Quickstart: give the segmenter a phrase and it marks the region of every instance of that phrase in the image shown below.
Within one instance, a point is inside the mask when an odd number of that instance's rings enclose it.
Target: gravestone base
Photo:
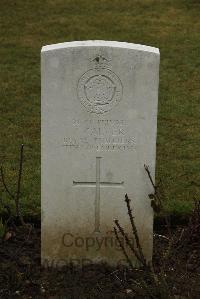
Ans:
[[[49,233],[42,236],[45,247],[41,249],[45,252],[45,256],[42,256],[42,261],[43,265],[55,267],[60,267],[65,265],[69,265],[72,263],[79,266],[83,266],[86,264],[108,263],[113,266],[127,265],[127,261],[121,249],[113,231],[108,230],[104,233],[93,233],[89,234],[86,232],[80,230],[79,233],[65,230],[55,232],[55,226]],[[142,249],[147,261],[150,262],[152,257],[152,226],[144,228],[143,232],[138,231],[139,235],[141,236],[140,241],[143,246]],[[120,239],[134,265],[139,267],[140,263],[134,255],[126,244],[125,239],[120,235]],[[127,233],[132,244],[136,244],[135,243],[130,227],[125,227],[125,232]],[[55,235],[52,234],[52,230],[54,230]],[[54,248],[54,253],[51,249]],[[57,246],[54,246],[56,242]]]

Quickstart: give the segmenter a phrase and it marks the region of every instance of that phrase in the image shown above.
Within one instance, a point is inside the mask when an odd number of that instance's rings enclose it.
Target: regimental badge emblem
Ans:
[[[81,77],[78,83],[78,96],[82,105],[86,108],[88,112],[99,114],[105,113],[110,110],[119,103],[122,98],[122,90],[123,92],[122,84],[118,76],[114,72],[109,69],[109,61],[104,56],[98,55],[92,60],[93,64],[93,68],[84,73]]]

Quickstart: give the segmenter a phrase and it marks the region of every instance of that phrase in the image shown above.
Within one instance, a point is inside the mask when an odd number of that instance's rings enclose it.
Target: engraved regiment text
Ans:
[[[135,138],[129,135],[128,129],[128,125],[126,120],[90,120],[92,119],[84,120],[74,119],[72,124],[73,130],[73,134],[70,136],[65,136],[63,141],[63,145],[69,149],[74,149],[78,150],[81,149],[101,151],[116,151],[133,150],[135,143]]]

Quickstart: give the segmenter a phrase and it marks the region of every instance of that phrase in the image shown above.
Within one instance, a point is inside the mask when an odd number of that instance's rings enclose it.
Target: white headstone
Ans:
[[[152,260],[153,213],[148,195],[152,192],[152,188],[144,168],[144,164],[149,165],[153,178],[155,171],[157,116],[157,107],[159,72],[159,49],[151,47],[122,42],[100,41],[85,41],[83,42],[69,42],[42,47],[42,224],[42,259],[43,263],[47,262],[54,266],[72,262],[82,264],[86,261],[95,262],[105,261],[115,265],[119,263],[124,258],[115,238],[113,230],[113,219],[117,218],[127,233],[131,236],[131,228],[124,199],[125,192],[130,197],[141,244],[147,260]]]

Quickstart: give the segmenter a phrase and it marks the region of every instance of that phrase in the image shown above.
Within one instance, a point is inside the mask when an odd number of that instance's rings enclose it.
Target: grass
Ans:
[[[167,208],[170,212],[187,213],[190,209],[193,196],[199,197],[200,181],[200,110],[199,106],[200,92],[198,81],[200,61],[199,49],[200,45],[200,22],[199,11],[200,5],[198,0],[96,0],[39,0],[29,1],[18,0],[14,1],[0,0],[0,7],[0,140],[0,164],[4,165],[8,183],[14,191],[16,183],[16,172],[20,143],[25,143],[24,155],[25,153],[24,172],[22,184],[22,203],[25,214],[40,214],[40,50],[43,45],[75,40],[99,39],[124,41],[149,45],[160,48],[161,55],[157,150],[157,170],[156,177],[164,179],[166,192],[168,196]],[[1,196],[6,199],[4,192]]]

